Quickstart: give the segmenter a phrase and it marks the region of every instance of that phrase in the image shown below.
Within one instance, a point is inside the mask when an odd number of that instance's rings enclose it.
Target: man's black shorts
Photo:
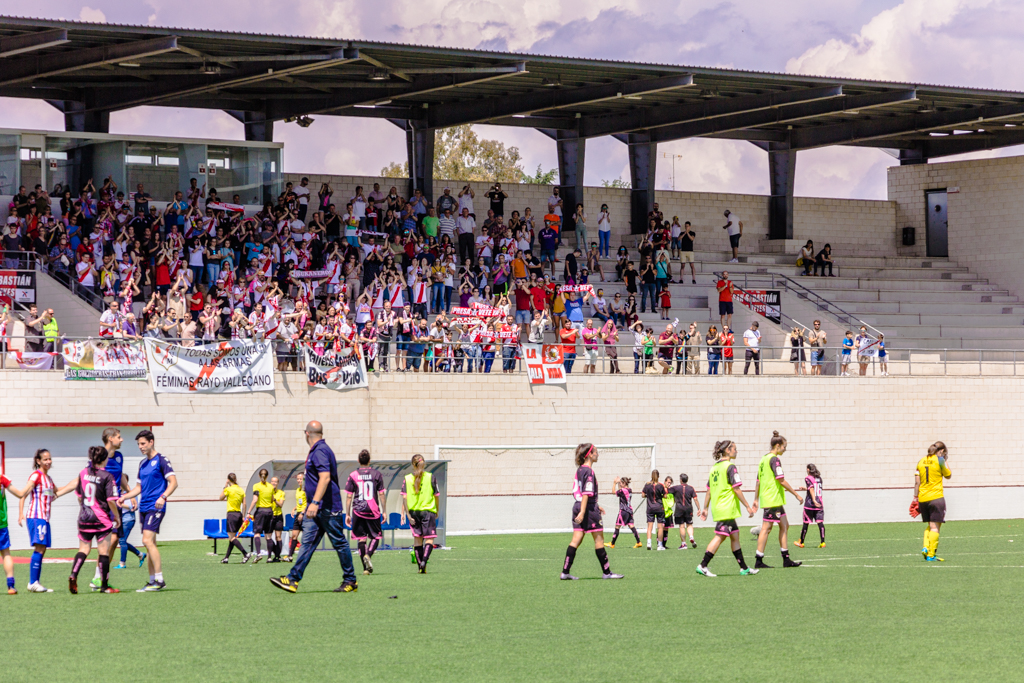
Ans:
[[[380,518],[364,518],[353,514],[351,521],[352,527],[352,538],[360,540],[368,538],[382,538],[382,527]]]
[[[243,514],[240,512],[227,512],[226,519],[227,524],[226,529],[229,534],[237,534],[241,526],[243,519]]]
[[[252,527],[254,535],[267,534],[273,532],[273,513],[272,508],[257,508],[254,515]]]
[[[946,506],[944,498],[939,498],[925,502],[919,502],[919,510],[922,516],[922,520],[926,523],[934,522],[935,523],[944,523],[944,519],[946,511]]]
[[[732,315],[734,312],[733,305],[733,301],[719,301],[719,315]]]
[[[693,511],[692,506],[688,507],[677,508],[674,512],[675,514],[675,524],[680,525],[685,524],[692,525],[693,521]]]

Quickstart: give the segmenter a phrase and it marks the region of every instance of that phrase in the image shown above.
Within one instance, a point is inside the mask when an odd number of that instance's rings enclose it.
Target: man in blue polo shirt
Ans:
[[[156,538],[166,511],[166,504],[169,497],[177,488],[177,480],[170,462],[155,450],[155,435],[149,430],[141,430],[136,437],[137,446],[144,457],[140,464],[137,484],[117,502],[119,506],[126,500],[139,496],[139,514],[143,519],[142,528],[143,541],[148,553],[148,562],[150,573],[149,581],[145,587],[135,592],[152,592],[161,591],[165,586],[161,566],[161,558],[156,543]]]
[[[357,590],[357,582],[350,548],[344,533],[343,512],[344,508],[338,479],[336,456],[324,440],[322,424],[317,421],[310,421],[304,431],[306,441],[310,448],[306,461],[303,482],[308,503],[302,525],[301,549],[288,576],[270,578],[272,584],[288,592],[295,593],[313,553],[326,533],[339,557],[343,573],[343,583],[333,592],[353,592]]]

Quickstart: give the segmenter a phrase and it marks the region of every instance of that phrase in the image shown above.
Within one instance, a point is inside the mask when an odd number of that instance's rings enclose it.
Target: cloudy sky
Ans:
[[[301,0],[220,0],[216,4],[195,0],[90,0],[88,5],[71,0],[38,0],[30,5],[32,16],[90,21],[373,40],[572,56],[882,79],[1024,91],[1024,71],[1018,68],[1024,53],[1024,3],[1017,0],[808,0],[717,2],[713,0],[420,0]],[[405,159],[404,135],[387,121],[319,116],[309,129],[277,123],[274,138],[285,143],[285,171],[373,174],[390,161]],[[698,139],[660,145],[659,152],[674,157],[659,160],[658,187],[690,190],[765,193],[768,185],[766,154],[749,143]],[[879,150],[835,148],[802,152],[798,159],[796,189],[798,195],[867,198],[885,198],[885,168],[895,160]],[[242,139],[241,126],[224,113],[164,108],[140,108],[111,115],[111,133]],[[556,166],[554,144],[535,131],[480,126],[477,132],[519,147],[528,171]],[[629,178],[625,146],[611,138],[588,141],[586,183],[594,186],[604,179]],[[0,98],[0,127],[62,130],[62,117],[45,103]],[[991,154],[1019,154],[1022,148],[1012,148]]]

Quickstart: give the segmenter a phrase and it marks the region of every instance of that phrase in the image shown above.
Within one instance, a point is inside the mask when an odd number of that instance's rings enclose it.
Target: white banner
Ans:
[[[274,359],[270,341],[236,340],[214,344],[186,347],[146,338],[147,363],[154,393],[245,393],[274,390]]]
[[[365,361],[359,354],[354,354],[352,349],[346,349],[340,353],[328,348],[322,355],[316,353],[309,345],[304,344],[303,349],[306,366],[308,386],[326,388],[334,390],[344,390],[369,387]]]
[[[143,344],[139,341],[125,340],[89,340],[65,342],[61,348],[64,361],[64,379],[69,380],[145,380],[147,375],[146,357]]]
[[[52,370],[55,354],[48,353],[12,351],[8,353],[7,364],[8,369],[16,365],[18,369],[25,370]]]
[[[562,349],[560,345],[523,344],[523,352],[528,372],[528,380],[530,384],[567,384],[564,370]]]
[[[324,269],[318,270],[295,270],[291,271],[290,275],[295,278],[300,279],[322,279],[331,277],[332,271]]]

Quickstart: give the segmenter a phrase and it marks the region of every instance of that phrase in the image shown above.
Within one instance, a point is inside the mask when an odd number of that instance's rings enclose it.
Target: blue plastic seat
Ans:
[[[382,515],[381,520],[381,527],[382,531],[394,530],[397,526],[393,524],[393,523],[389,517]]]
[[[291,514],[286,514],[284,521],[284,530],[286,531],[290,530],[293,524],[294,519]]]
[[[391,526],[395,529],[408,529],[410,528],[408,523],[402,524],[402,517],[401,513],[393,512],[389,516]]]
[[[224,528],[226,524],[226,520],[208,519],[204,519],[204,536],[211,539],[220,538],[227,538],[228,536]]]

